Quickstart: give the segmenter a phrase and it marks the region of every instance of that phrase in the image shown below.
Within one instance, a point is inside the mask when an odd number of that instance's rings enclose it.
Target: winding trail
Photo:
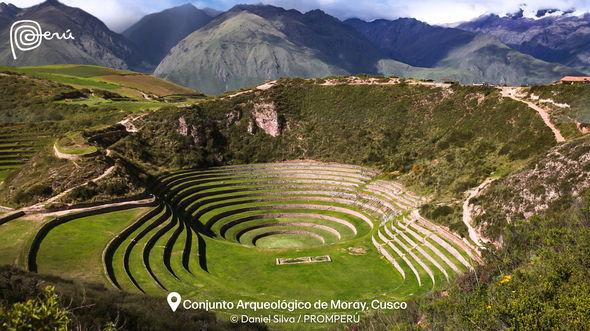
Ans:
[[[21,209],[27,213],[26,220],[32,220],[41,221],[49,217],[60,217],[68,215],[73,214],[91,211],[97,211],[105,209],[114,208],[124,206],[128,206],[139,205],[137,206],[152,203],[155,201],[155,197],[151,196],[144,199],[126,201],[111,203],[107,203],[94,206],[84,207],[54,211],[45,211],[41,209],[37,210],[26,210],[27,208]]]
[[[489,178],[477,187],[467,191],[467,197],[463,204],[463,223],[467,226],[470,239],[480,248],[483,248],[485,243],[490,242],[485,238],[483,238],[473,226],[473,220],[472,213],[474,205],[471,203],[471,199],[475,197],[493,182],[497,179]]]
[[[73,187],[58,194],[45,201],[39,203],[29,207],[23,208],[22,210],[28,213],[43,210],[47,205],[57,201],[75,189],[79,187],[85,186],[93,181],[95,183],[105,178],[111,174],[114,170],[116,166],[111,166],[110,168],[106,169],[104,173],[95,178],[89,180],[80,185]]]
[[[532,102],[518,97],[520,89],[516,87],[501,87],[501,93],[503,97],[508,98],[524,103],[532,109],[538,112],[541,117],[546,125],[548,127],[552,130],[555,136],[556,141],[559,143],[565,142],[566,140],[563,136],[560,131],[551,121],[550,115],[548,110],[539,106]]]

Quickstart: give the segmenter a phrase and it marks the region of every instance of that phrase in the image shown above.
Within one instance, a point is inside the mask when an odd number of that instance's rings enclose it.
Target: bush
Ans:
[[[0,324],[4,330],[26,331],[28,330],[35,331],[41,331],[68,330],[70,320],[68,311],[60,306],[58,301],[58,297],[55,291],[55,287],[48,286],[44,288],[40,297],[36,299],[30,299],[24,302],[13,304],[11,308],[5,310],[0,307]]]

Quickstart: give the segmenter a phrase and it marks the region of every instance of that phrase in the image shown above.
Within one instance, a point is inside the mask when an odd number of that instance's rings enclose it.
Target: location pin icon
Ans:
[[[178,308],[181,302],[181,297],[179,293],[175,292],[171,292],[167,297],[167,301],[173,312],[175,312]]]

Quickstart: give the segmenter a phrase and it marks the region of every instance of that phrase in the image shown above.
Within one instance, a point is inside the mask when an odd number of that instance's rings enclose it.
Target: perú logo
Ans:
[[[10,41],[12,53],[14,60],[17,60],[17,56],[16,51],[17,49],[23,52],[33,50],[39,47],[44,40],[50,40],[54,39],[63,40],[73,40],[75,39],[69,29],[64,33],[53,33],[49,31],[44,32],[38,22],[30,20],[21,20],[13,23],[10,29]]]

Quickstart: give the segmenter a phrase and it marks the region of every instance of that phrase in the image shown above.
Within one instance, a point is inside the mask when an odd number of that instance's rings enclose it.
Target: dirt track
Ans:
[[[512,99],[524,103],[534,110],[538,112],[541,117],[546,125],[554,132],[555,138],[558,143],[565,142],[566,140],[561,133],[557,127],[551,122],[551,118],[548,110],[541,107],[530,101],[523,99],[518,96],[520,91],[520,89],[516,87],[502,87],[501,89],[503,97],[511,98]]]

